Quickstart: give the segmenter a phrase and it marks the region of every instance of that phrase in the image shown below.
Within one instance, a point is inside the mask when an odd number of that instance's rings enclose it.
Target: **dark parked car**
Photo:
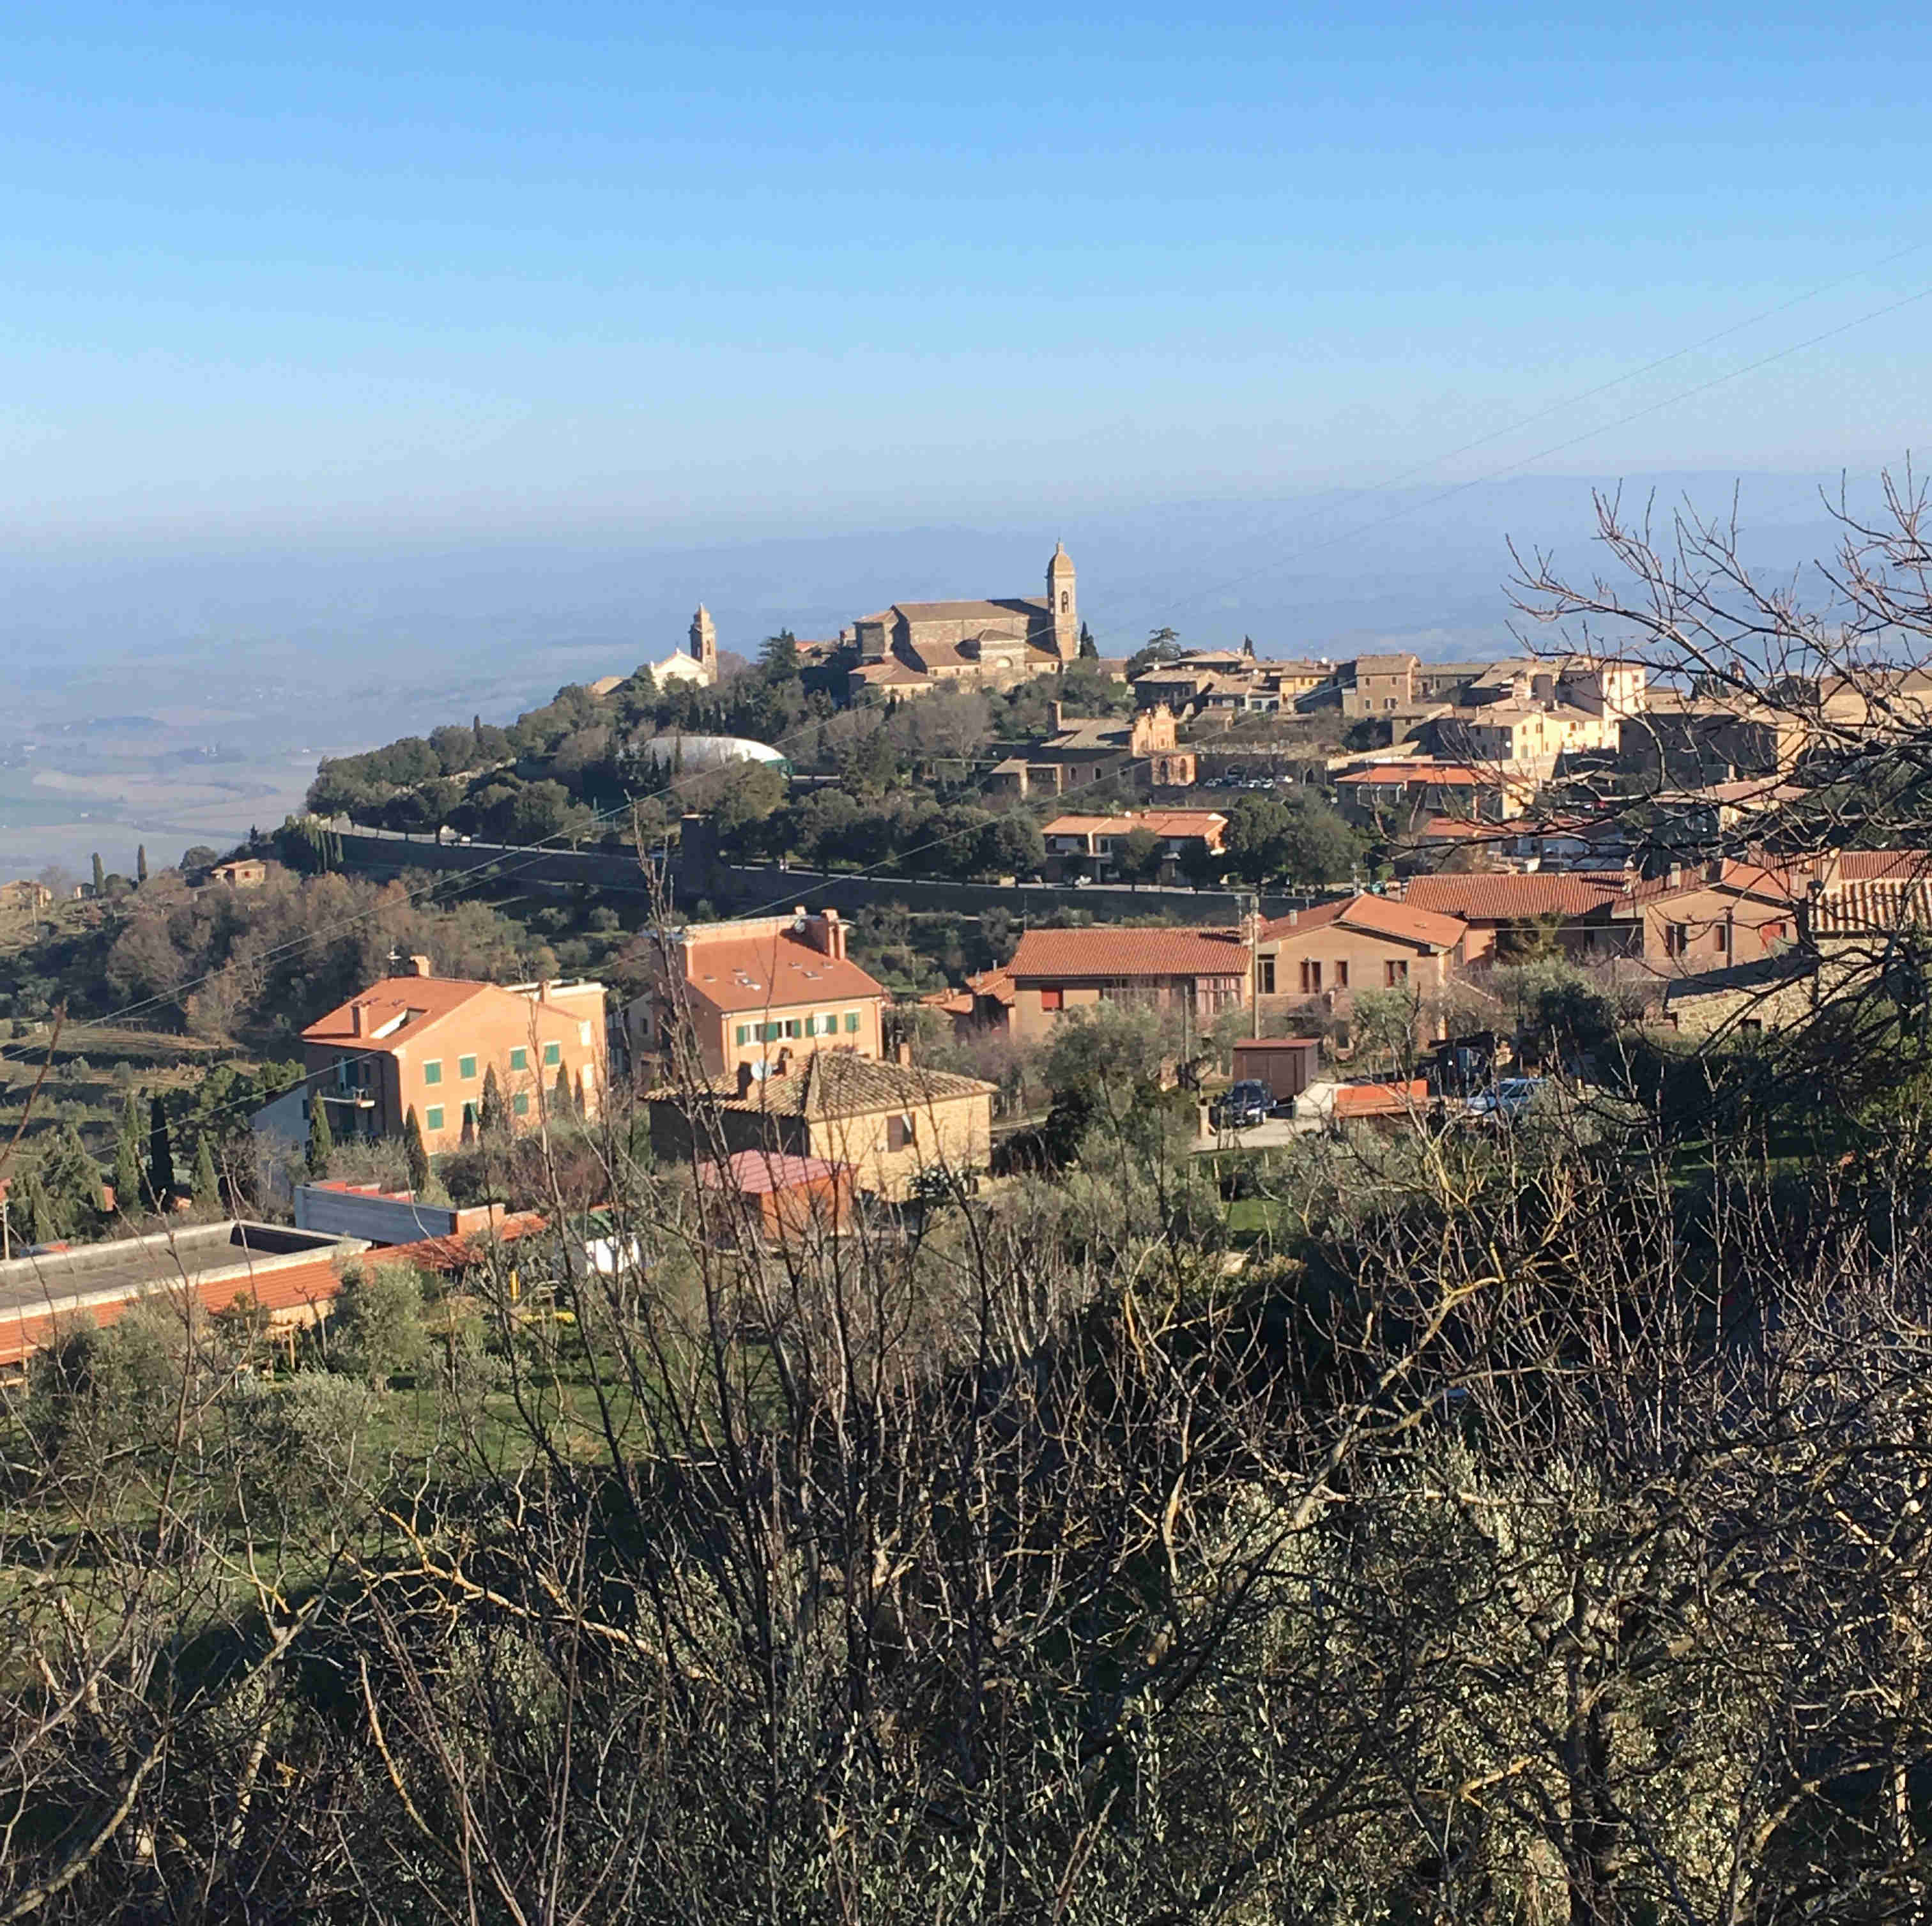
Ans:
[[[1274,1100],[1266,1085],[1257,1081],[1245,1080],[1232,1084],[1211,1110],[1210,1117],[1215,1129],[1239,1129],[1262,1123],[1270,1114]]]

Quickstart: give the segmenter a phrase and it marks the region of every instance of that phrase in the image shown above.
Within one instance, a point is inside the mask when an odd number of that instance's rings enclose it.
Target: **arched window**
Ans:
[[[1064,614],[1070,612],[1070,594],[1064,590],[1060,595],[1060,612]]]

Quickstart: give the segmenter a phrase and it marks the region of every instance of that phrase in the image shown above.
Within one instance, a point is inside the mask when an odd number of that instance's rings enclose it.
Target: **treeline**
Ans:
[[[370,982],[394,972],[393,956],[428,954],[440,974],[502,982],[557,974],[557,957],[548,944],[488,905],[472,900],[446,905],[413,898],[406,886],[329,874],[300,878],[276,871],[265,886],[246,891],[193,891],[164,877],[128,900],[95,939],[104,947],[91,962],[70,958],[76,1016],[131,1009],[147,1021],[212,1036],[243,1036],[269,1047],[285,1043],[304,1025]]]
[[[865,784],[916,784],[943,794],[976,790],[1000,746],[1048,730],[1055,700],[1073,715],[1113,715],[1132,706],[1129,691],[1080,666],[1003,692],[946,690],[896,707],[846,710],[822,680],[799,668],[795,646],[784,636],[773,638],[760,663],[710,690],[677,683],[661,690],[645,668],[603,698],[572,685],[506,730],[476,720],[322,764],[307,800],[314,814],[406,833],[451,832],[515,843],[629,833],[627,802],[673,791],[672,812],[698,787],[674,758],[657,762],[636,754],[644,743],[665,734],[734,736],[781,747],[795,767],[826,775],[856,770]]]

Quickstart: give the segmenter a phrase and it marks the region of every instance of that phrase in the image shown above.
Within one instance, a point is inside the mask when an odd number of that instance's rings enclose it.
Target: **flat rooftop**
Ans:
[[[279,1226],[231,1220],[20,1257],[0,1264],[0,1316],[77,1310],[98,1302],[123,1300],[154,1290],[176,1289],[268,1274],[327,1257],[352,1256],[368,1247],[364,1241]]]

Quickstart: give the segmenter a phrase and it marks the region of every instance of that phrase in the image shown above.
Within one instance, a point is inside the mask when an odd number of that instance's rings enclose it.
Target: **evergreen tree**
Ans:
[[[1098,659],[1098,651],[1096,642],[1087,623],[1083,620],[1079,632],[1078,656],[1080,659],[1091,660]]]
[[[92,1229],[100,1214],[102,1200],[100,1173],[76,1129],[67,1125],[43,1156],[39,1172],[51,1210],[53,1235],[67,1237]]]
[[[106,878],[104,863],[99,852],[94,852],[92,857],[92,885],[97,897],[104,892]]]
[[[328,1118],[326,1106],[319,1094],[311,1096],[309,1107],[309,1127],[305,1162],[307,1172],[311,1179],[320,1181],[327,1177],[335,1144]]]
[[[466,1148],[473,1147],[476,1139],[476,1123],[474,1107],[466,1103],[464,1106],[460,1132],[460,1144]]]
[[[137,846],[136,880],[140,884],[146,884],[149,874],[147,856],[144,844]]]
[[[481,1131],[486,1138],[502,1130],[507,1120],[501,1092],[494,1066],[487,1068],[482,1093],[479,1123]]]
[[[161,1100],[158,1095],[151,1101],[148,1153],[148,1183],[151,1197],[155,1208],[165,1208],[176,1186],[166,1114]]]
[[[138,1097],[131,1090],[128,1096],[116,1137],[112,1178],[117,1210],[125,1214],[139,1210],[143,1205],[144,1177],[141,1164],[140,1121]]]
[[[552,1092],[552,1108],[554,1115],[559,1118],[571,1118],[575,1114],[576,1109],[574,1092],[567,1066],[560,1064]]]
[[[404,1130],[404,1144],[412,1189],[419,1195],[428,1186],[430,1174],[430,1162],[415,1107],[411,1106],[406,1112]]]
[[[50,1199],[37,1166],[28,1169],[10,1198],[8,1208],[12,1239],[16,1244],[34,1245],[52,1240],[57,1234]]]
[[[220,1188],[212,1152],[210,1136],[204,1132],[198,1142],[193,1179],[193,1198],[196,1205],[203,1208],[218,1207],[221,1200]]]

